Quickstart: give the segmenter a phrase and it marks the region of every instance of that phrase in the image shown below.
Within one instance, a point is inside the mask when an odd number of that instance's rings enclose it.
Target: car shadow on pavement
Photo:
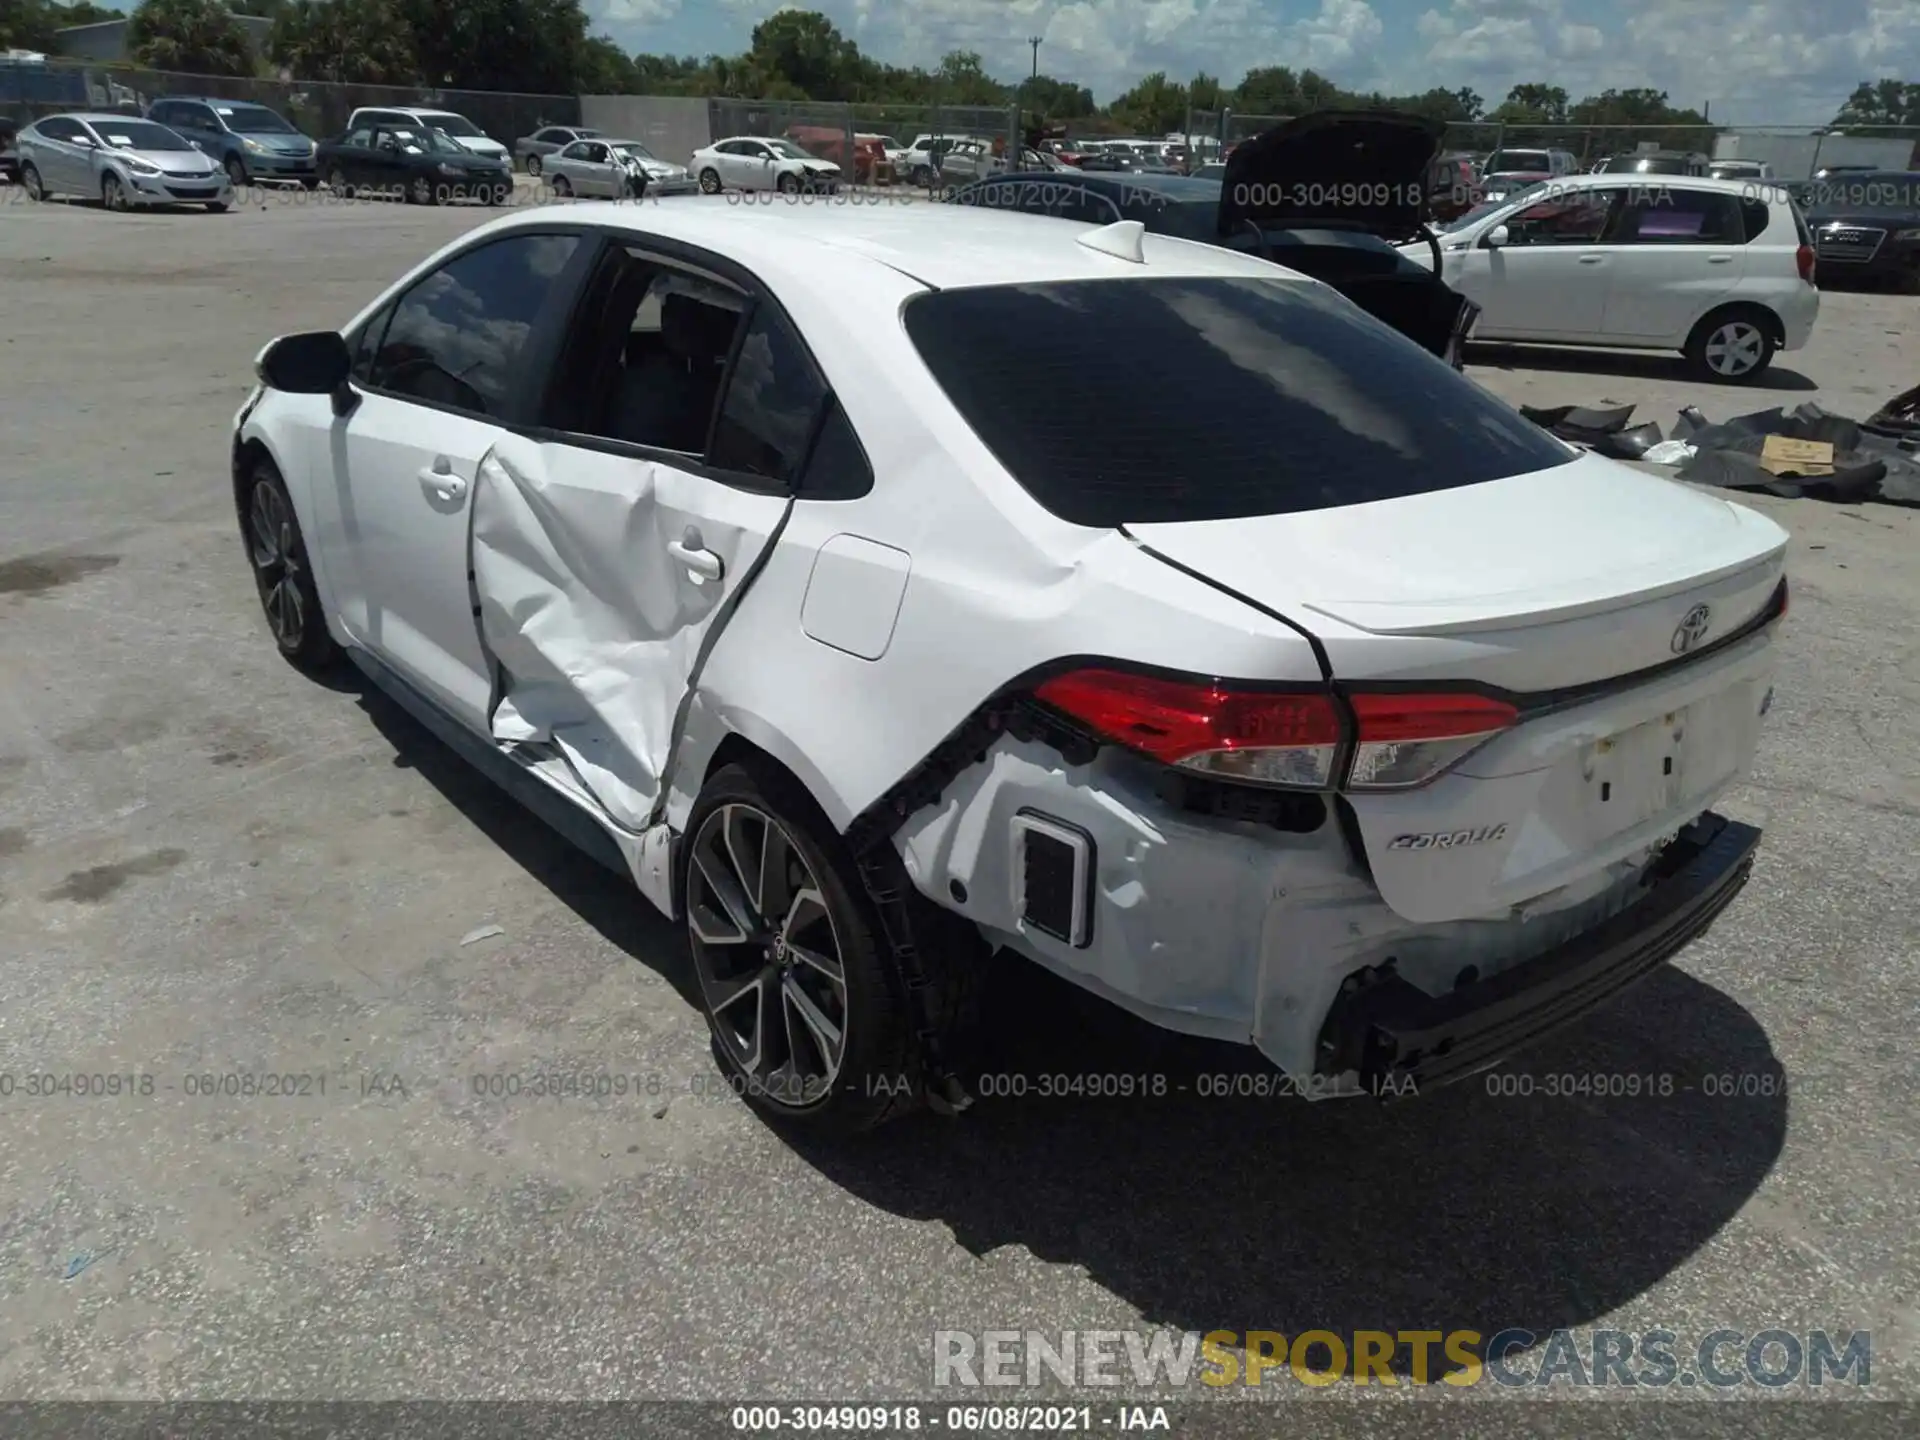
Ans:
[[[1591,1323],[1653,1286],[1716,1235],[1761,1183],[1781,1150],[1786,1124],[1785,1086],[1763,1030],[1736,1002],[1669,965],[1605,1009],[1494,1072],[1386,1105],[1367,1097],[1310,1103],[1286,1094],[1254,1051],[1165,1034],[1018,961],[987,1001],[999,1039],[984,1061],[983,1090],[1025,1089],[1025,1098],[983,1098],[961,1119],[915,1118],[851,1146],[795,1142],[804,1157],[832,1180],[877,1208],[914,1220],[939,1220],[975,1255],[1014,1245],[1045,1262],[1074,1266],[1139,1312],[1142,1325],[1190,1331],[1357,1332],[1549,1330]],[[1395,1371],[1414,1374],[1410,1345],[1392,1359]],[[1132,1075],[1135,1099],[1089,1098],[1124,1087]]]
[[[984,1029],[968,1067],[981,1098],[957,1120],[920,1114],[848,1143],[785,1132],[795,1154],[857,1199],[903,1219],[940,1221],[975,1256],[1016,1245],[1044,1262],[1074,1266],[1141,1314],[1141,1324],[1190,1331],[1478,1331],[1484,1338],[1514,1326],[1538,1333],[1593,1322],[1653,1286],[1707,1243],[1757,1190],[1783,1147],[1787,1113],[1784,1081],[1763,1029],[1736,1001],[1666,965],[1610,1005],[1490,1073],[1400,1101],[1298,1099],[1254,1050],[1163,1032],[1020,959],[998,959],[983,984]],[[684,935],[615,875],[543,823],[372,685],[360,686],[358,703],[408,766],[605,939],[673,984],[701,1024]],[[1412,1374],[1410,1349],[1392,1367]]]
[[[1647,352],[1597,350],[1473,341],[1466,349],[1467,373],[1480,369],[1565,372],[1711,385],[1738,390],[1756,387],[1713,380],[1690,371],[1681,356]],[[1774,364],[1760,377],[1757,388],[1774,391],[1809,392],[1819,389],[1816,382],[1794,370]]]
[[[630,878],[609,870],[544,822],[349,665],[336,689],[355,695],[363,711],[394,749],[394,765],[414,770],[493,843],[612,945],[659,974],[694,1008],[693,1023],[700,1023],[697,987],[683,930],[667,921],[641,896]]]

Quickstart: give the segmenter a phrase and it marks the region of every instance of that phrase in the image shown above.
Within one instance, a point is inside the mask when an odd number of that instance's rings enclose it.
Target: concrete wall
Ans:
[[[663,160],[686,165],[693,151],[712,142],[709,104],[705,98],[614,96],[581,96],[582,125],[600,130],[612,137],[640,141]]]
[[[1770,164],[1779,180],[1807,180],[1818,166],[1841,165],[1868,165],[1896,172],[1909,168],[1915,148],[1913,141],[1881,137],[1833,135],[1829,136],[1793,135],[1735,130],[1722,133],[1716,139],[1714,159],[1756,160]]]

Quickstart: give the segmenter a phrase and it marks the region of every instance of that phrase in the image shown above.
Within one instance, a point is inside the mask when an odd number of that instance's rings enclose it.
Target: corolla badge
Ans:
[[[1711,610],[1708,605],[1698,604],[1688,611],[1674,631],[1670,644],[1671,651],[1675,654],[1685,654],[1695,648],[1706,636],[1711,626]]]
[[[1420,850],[1457,848],[1487,843],[1505,838],[1507,827],[1504,823],[1479,828],[1446,832],[1433,832],[1402,834],[1394,837],[1387,846],[1391,850]]]

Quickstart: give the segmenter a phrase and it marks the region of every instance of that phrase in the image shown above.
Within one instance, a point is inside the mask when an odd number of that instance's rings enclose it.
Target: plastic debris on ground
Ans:
[[[1561,438],[1607,457],[1676,466],[1676,478],[1736,490],[1756,490],[1779,496],[1854,503],[1870,500],[1920,507],[1920,386],[1895,397],[1864,423],[1830,413],[1811,401],[1789,410],[1776,407],[1714,424],[1693,406],[1683,408],[1669,438],[1654,423],[1632,424],[1634,406],[1609,404],[1601,408],[1520,406],[1523,415]]]

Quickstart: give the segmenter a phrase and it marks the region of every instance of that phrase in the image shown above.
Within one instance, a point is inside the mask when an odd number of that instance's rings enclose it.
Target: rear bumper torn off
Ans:
[[[1620,914],[1540,956],[1436,997],[1389,972],[1371,984],[1355,977],[1334,1004],[1321,1031],[1319,1071],[1328,1077],[1356,1073],[1363,1088],[1377,1095],[1406,1094],[1486,1069],[1515,1051],[1587,1013],[1669,959],[1709,927],[1746,884],[1762,831],[1709,812],[1684,829],[1653,863],[1646,894]]]

